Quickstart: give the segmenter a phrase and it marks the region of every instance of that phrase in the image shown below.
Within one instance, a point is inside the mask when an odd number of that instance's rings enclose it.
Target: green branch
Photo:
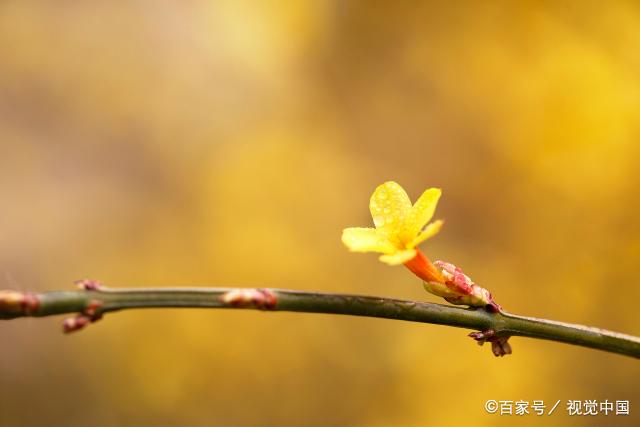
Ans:
[[[504,312],[490,313],[484,310],[369,296],[254,288],[161,288],[111,289],[100,286],[95,282],[85,281],[81,290],[38,293],[11,291],[0,291],[0,319],[9,319],[28,316],[37,317],[73,313],[78,314],[64,321],[65,332],[75,331],[100,318],[106,313],[125,309],[142,308],[236,308],[281,311],[324,313],[383,318],[444,325],[481,331],[470,335],[482,343],[490,340],[494,345],[494,353],[508,346],[506,339],[511,336],[518,336],[562,342],[640,358],[640,338],[615,332],[585,326],[515,315]]]

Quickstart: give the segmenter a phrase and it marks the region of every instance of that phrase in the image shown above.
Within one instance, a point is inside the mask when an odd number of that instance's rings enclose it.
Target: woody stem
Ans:
[[[494,330],[496,336],[520,336],[572,344],[640,358],[640,338],[615,332],[579,325],[514,315],[505,312],[490,313],[483,309],[473,309],[428,303],[369,296],[272,289],[238,288],[159,288],[113,289],[99,287],[91,290],[60,291],[37,293],[10,291],[0,291],[0,319],[9,319],[28,316],[37,317],[68,313],[87,313],[87,309],[91,307],[96,318],[105,313],[126,309],[171,307],[178,308],[243,308],[282,311],[324,313],[383,318],[444,325],[481,331]]]

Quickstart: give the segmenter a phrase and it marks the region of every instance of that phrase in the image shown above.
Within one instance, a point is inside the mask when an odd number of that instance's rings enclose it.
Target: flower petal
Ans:
[[[342,241],[351,251],[358,252],[380,252],[386,254],[396,251],[396,249],[391,242],[373,228],[363,228],[355,227],[353,228],[348,228],[343,230]]]
[[[417,236],[406,246],[409,248],[414,248],[421,243],[426,240],[432,237],[439,232],[441,228],[444,223],[445,222],[441,220],[437,220],[430,224]]]
[[[403,264],[412,259],[417,255],[417,251],[414,249],[410,249],[406,250],[398,251],[392,254],[379,256],[379,260],[389,265],[398,265]]]
[[[433,216],[439,199],[441,195],[441,190],[437,188],[430,188],[424,192],[416,202],[410,209],[406,218],[402,232],[400,236],[403,242],[407,243],[416,238],[424,226],[430,221]]]
[[[401,186],[395,182],[389,181],[377,187],[370,199],[370,209],[373,220],[376,227],[383,235],[387,236],[390,240],[397,239],[399,233],[403,228],[404,221],[408,214],[411,208],[411,203],[407,194]]]

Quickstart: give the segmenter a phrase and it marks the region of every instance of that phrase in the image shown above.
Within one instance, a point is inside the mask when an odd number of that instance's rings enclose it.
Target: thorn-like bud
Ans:
[[[223,294],[220,298],[223,303],[236,307],[250,307],[252,306],[258,309],[270,310],[275,309],[277,302],[277,298],[274,292],[268,289],[234,289]]]

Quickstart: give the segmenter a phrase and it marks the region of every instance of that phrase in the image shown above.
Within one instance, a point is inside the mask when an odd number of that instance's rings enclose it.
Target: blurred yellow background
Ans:
[[[48,2],[7,0],[0,3],[0,288],[35,290],[71,289],[74,278],[96,278],[111,286],[240,285],[373,294],[437,302],[406,269],[385,267],[374,255],[349,254],[339,241],[342,228],[371,224],[367,201],[375,186],[387,180],[398,180],[414,199],[427,187],[438,186],[445,192],[435,217],[447,220],[441,233],[422,247],[432,258],[450,260],[491,291],[509,312],[605,327],[639,336],[640,185],[640,6],[633,2],[545,2],[301,2],[209,1]],[[568,417],[562,406],[544,425],[638,424],[640,367],[637,360],[567,345],[513,338],[514,355],[499,360],[467,338],[464,330],[432,325],[326,315],[205,310],[151,310],[112,314],[79,334],[62,336],[59,318],[23,319],[0,323],[0,426],[313,426],[542,425],[541,418],[489,415],[483,410],[485,400],[631,400],[631,417]]]

